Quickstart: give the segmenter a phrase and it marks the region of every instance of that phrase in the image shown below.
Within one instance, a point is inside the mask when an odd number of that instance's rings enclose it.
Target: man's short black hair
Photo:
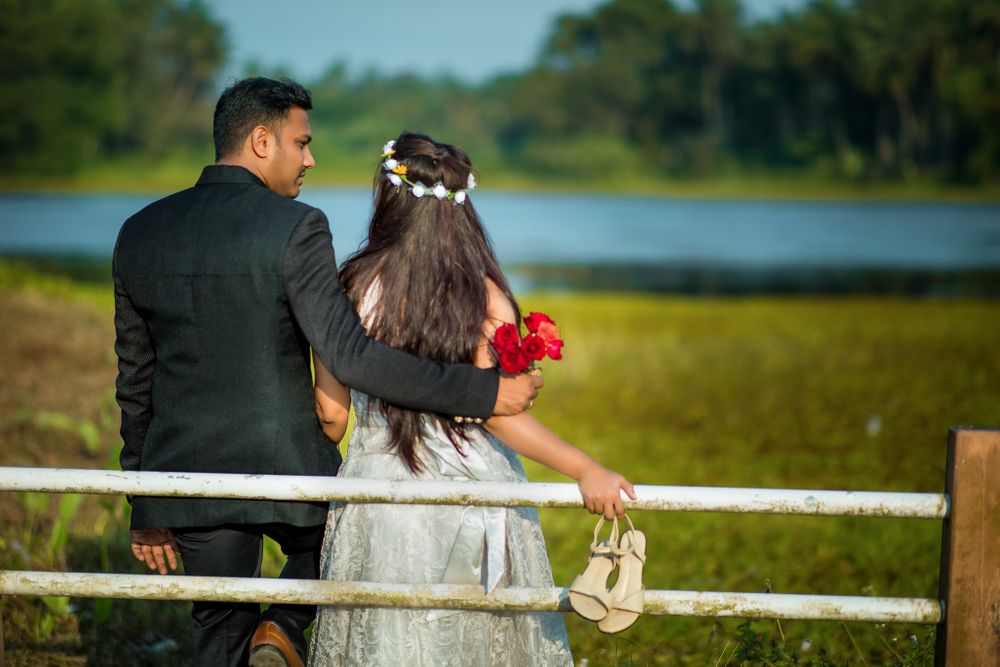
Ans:
[[[214,114],[213,133],[216,160],[239,152],[247,136],[255,126],[264,125],[276,133],[279,129],[290,108],[294,106],[307,110],[312,108],[310,93],[301,84],[289,79],[276,80],[263,77],[253,77],[238,81],[224,90],[217,103]]]

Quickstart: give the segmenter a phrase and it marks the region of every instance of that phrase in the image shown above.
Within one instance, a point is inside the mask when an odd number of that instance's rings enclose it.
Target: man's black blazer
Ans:
[[[113,256],[118,364],[117,398],[122,411],[123,470],[309,475],[335,475],[341,460],[336,447],[324,437],[316,416],[310,369],[310,345],[338,381],[398,405],[454,415],[489,417],[495,402],[498,378],[496,372],[417,359],[367,338],[339,282],[328,223],[322,211],[272,192],[249,171],[238,166],[207,166],[195,186],[151,204],[123,224]],[[325,522],[326,503],[137,497],[133,501],[132,528],[187,527],[279,522],[305,526]]]

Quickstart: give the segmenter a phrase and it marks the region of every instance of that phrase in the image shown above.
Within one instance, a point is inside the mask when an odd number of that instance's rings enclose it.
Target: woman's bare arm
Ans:
[[[487,429],[517,452],[577,481],[586,507],[595,514],[602,514],[609,519],[624,514],[624,505],[619,491],[624,490],[632,500],[636,497],[631,483],[621,475],[600,465],[586,453],[560,438],[527,412],[512,416],[492,417],[484,424]],[[485,368],[493,367],[496,362],[489,343],[497,327],[505,323],[513,323],[515,319],[513,307],[506,297],[492,281],[487,280],[488,298],[488,319],[484,324],[483,339],[477,352],[476,365]]]
[[[336,380],[314,353],[313,360],[315,371],[315,386],[314,390],[317,415],[321,423],[324,434],[335,443],[339,443],[346,431],[350,406],[350,394],[349,389]]]

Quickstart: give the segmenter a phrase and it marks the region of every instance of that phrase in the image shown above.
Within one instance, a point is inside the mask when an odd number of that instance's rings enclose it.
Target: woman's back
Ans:
[[[470,160],[459,150],[421,135],[406,134],[386,145],[376,182],[375,207],[367,244],[345,264],[340,277],[371,336],[413,354],[446,362],[473,362],[489,368],[497,362],[488,341],[499,324],[520,324],[518,308],[465,190],[474,187]],[[536,509],[530,508],[332,503],[321,560],[321,574],[327,580],[397,583],[482,585],[488,593],[496,587],[548,588],[554,585]],[[525,476],[516,451],[578,480],[586,508],[608,516],[622,512],[620,489],[633,493],[629,482],[549,431],[528,413],[482,421],[425,414],[374,401],[364,394],[352,392],[357,419],[340,476],[364,478],[524,482]],[[319,607],[310,658],[319,665],[572,665],[572,658],[561,614]],[[317,403],[323,421],[327,406],[340,415],[334,422],[346,421],[347,390],[317,365]]]
[[[481,584],[487,591],[496,586],[540,588],[552,587],[553,581],[536,509],[530,508],[332,503],[321,559],[321,575],[324,580],[422,584]],[[573,665],[564,624],[560,613],[496,613],[492,612],[320,607],[309,656],[315,665]],[[526,481],[517,453],[480,428],[470,432],[460,455],[434,419],[424,416],[425,431],[417,450],[423,464],[420,472],[413,472],[391,446],[386,418],[365,393],[351,392],[357,418],[340,475],[346,477],[395,479]]]

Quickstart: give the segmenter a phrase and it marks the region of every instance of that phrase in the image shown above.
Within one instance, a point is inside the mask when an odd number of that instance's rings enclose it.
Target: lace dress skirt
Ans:
[[[464,506],[332,503],[321,558],[321,575],[325,580],[429,584],[481,584],[489,591],[496,587],[549,587],[554,585],[536,508],[485,508]],[[546,612],[493,612],[320,606],[313,632],[309,660],[312,665],[400,666],[573,665],[562,614]],[[460,456],[433,421],[425,418],[425,438],[419,451],[425,470],[414,476],[399,457],[388,450],[388,427],[378,410],[369,410],[367,396],[352,391],[357,420],[339,476],[360,478],[525,481],[524,472],[515,452],[484,431],[474,431]]]

